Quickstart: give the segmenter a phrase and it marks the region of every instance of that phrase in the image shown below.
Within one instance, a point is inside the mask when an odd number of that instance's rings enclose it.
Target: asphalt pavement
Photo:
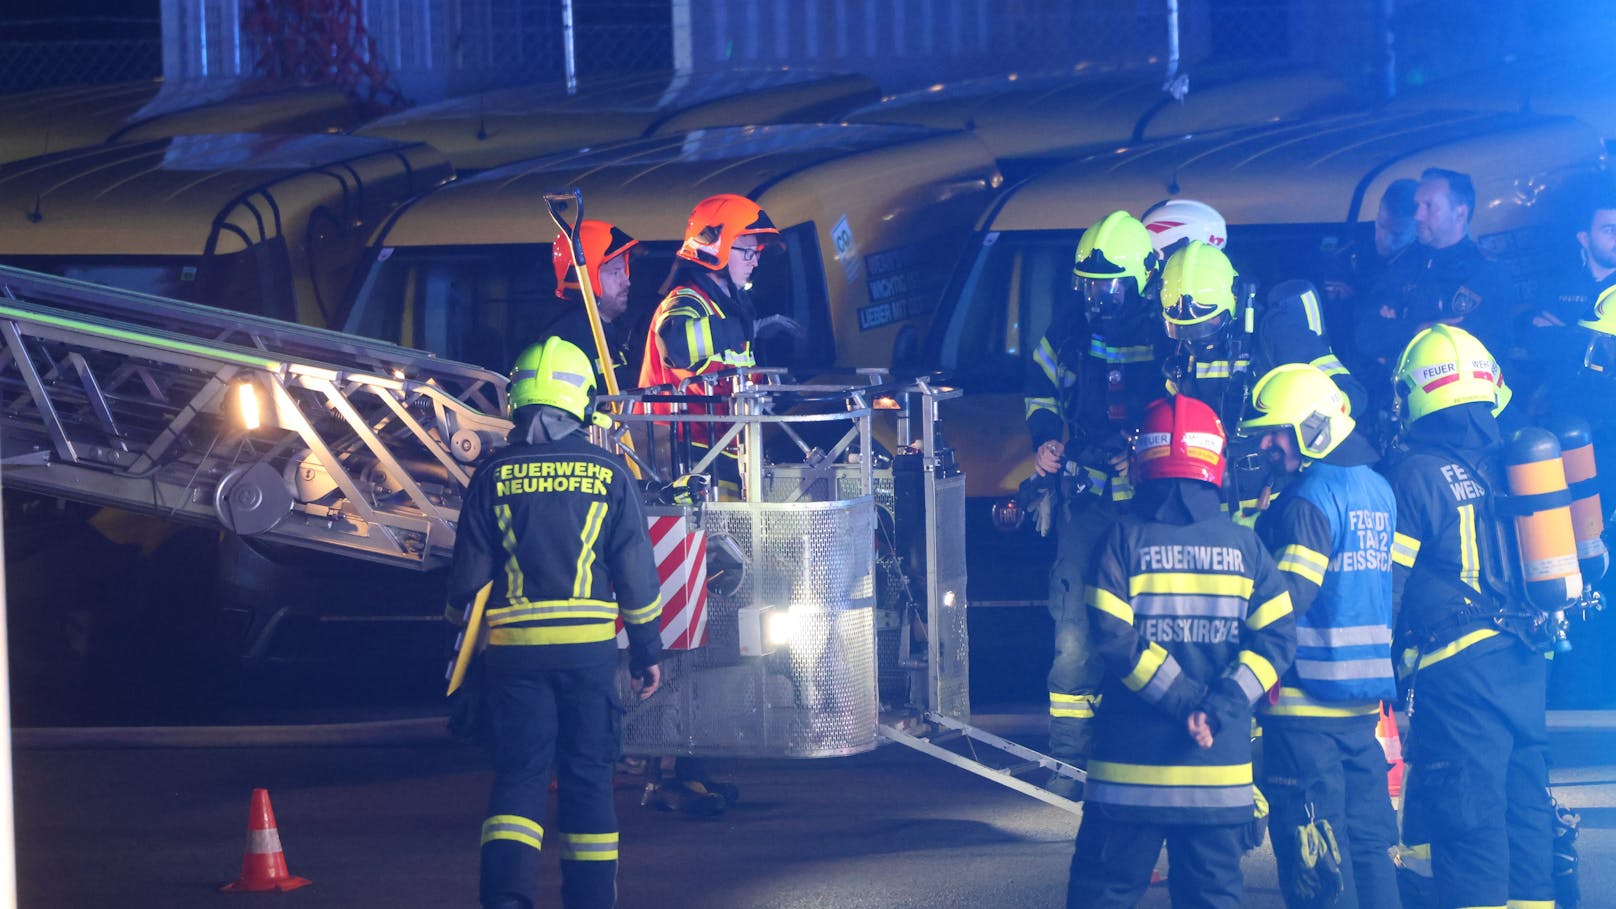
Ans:
[[[366,739],[351,733],[299,738],[326,744],[280,745],[273,733],[234,736],[242,747],[202,747],[206,733],[155,733],[143,740],[124,736],[125,747],[89,747],[94,738],[21,733],[14,756],[21,907],[224,907],[245,901],[308,908],[475,906],[478,837],[490,777],[479,751],[441,739],[430,721],[416,721],[411,735],[374,735],[400,744],[332,745]],[[620,777],[617,797],[623,835],[619,906],[715,909],[894,909],[898,907],[1053,907],[1061,904],[1077,818],[924,755],[889,744],[864,755],[828,760],[712,762],[714,770],[740,785],[742,801],[721,817],[701,819],[640,808],[638,779]],[[1609,714],[1562,714],[1555,717],[1556,792],[1582,813],[1583,907],[1616,909],[1616,733]],[[240,870],[250,791],[269,789],[289,869],[314,884],[286,895],[228,895],[216,891]],[[1249,907],[1280,907],[1271,854],[1265,846],[1244,861]],[[559,906],[556,858],[548,851],[543,868],[545,905]],[[1166,889],[1154,887],[1141,906],[1167,907]]]

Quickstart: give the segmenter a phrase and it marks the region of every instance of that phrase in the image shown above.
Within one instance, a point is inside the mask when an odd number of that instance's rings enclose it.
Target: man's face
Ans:
[[[1260,441],[1260,449],[1267,453],[1273,463],[1282,467],[1286,473],[1293,473],[1300,470],[1302,461],[1291,429],[1288,428],[1269,432],[1263,435]]]
[[[1414,242],[1416,235],[1416,225],[1413,219],[1406,217],[1399,217],[1388,210],[1383,204],[1378,210],[1374,230],[1374,240],[1377,253],[1383,260],[1391,257]]]
[[[734,286],[738,288],[746,286],[758,263],[762,250],[757,236],[743,236],[735,241],[731,248],[728,263],[728,274]]]
[[[1442,178],[1421,179],[1415,194],[1416,207],[1415,222],[1419,241],[1429,247],[1437,249],[1447,248],[1461,241],[1467,233],[1470,212],[1466,206],[1453,204],[1447,180]]]
[[[628,262],[628,256],[625,252],[605,262],[599,269],[600,287],[597,291],[597,304],[601,321],[610,323],[625,312],[628,306],[630,285]]]
[[[1616,209],[1600,209],[1595,212],[1587,230],[1578,232],[1577,238],[1586,254],[1590,270],[1599,280],[1616,269]]]

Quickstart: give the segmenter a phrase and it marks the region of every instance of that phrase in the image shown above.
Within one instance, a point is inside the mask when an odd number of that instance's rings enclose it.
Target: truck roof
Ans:
[[[1616,94],[1609,89],[1616,72],[1608,60],[1586,61],[1559,59],[1552,61],[1522,61],[1504,63],[1405,90],[1386,104],[1392,110],[1424,110],[1450,108],[1574,116],[1592,125],[1603,139],[1616,139]]]
[[[938,128],[971,128],[999,158],[1039,157],[1093,146],[1096,142],[1134,142],[1189,134],[1216,128],[1289,120],[1350,110],[1362,103],[1345,82],[1311,70],[1250,71],[1229,69],[1191,72],[1188,94],[1178,101],[1164,89],[1161,69],[1118,69],[1081,65],[1065,72],[1014,73],[938,84],[885,98],[847,115],[849,122],[922,124]]]
[[[1449,111],[1392,111],[1348,115],[1128,146],[1082,158],[1024,181],[1007,194],[991,221],[992,230],[1068,229],[1082,227],[1113,210],[1139,211],[1159,199],[1180,195],[1213,204],[1230,224],[1338,223],[1373,219],[1380,193],[1392,180],[1416,176],[1426,167],[1447,167],[1469,173],[1476,182],[1475,232],[1479,235],[1510,228],[1511,214],[1522,206],[1508,203],[1547,177],[1572,168],[1597,166],[1603,149],[1592,128],[1574,119],[1514,113]]]
[[[529,242],[548,242],[555,232],[540,198],[544,193],[577,186],[584,191],[586,217],[611,220],[641,240],[679,240],[694,203],[720,192],[745,195],[761,203],[781,227],[813,216],[834,201],[818,191],[824,182],[838,179],[820,166],[858,156],[861,167],[886,168],[889,178],[904,171],[905,145],[926,143],[911,154],[964,157],[987,163],[987,155],[969,135],[908,126],[788,124],[756,127],[726,127],[617,143],[516,163],[461,180],[418,200],[396,218],[381,242],[389,246]],[[885,165],[865,152],[889,151]],[[882,179],[879,169],[868,178]]]
[[[375,112],[330,86],[296,86],[232,82],[167,82],[155,79],[117,83],[64,87],[0,96],[0,163],[111,141],[128,141],[205,133],[271,132],[316,132],[346,130]]]
[[[699,73],[643,73],[581,81],[577,93],[569,95],[563,85],[552,83],[511,87],[425,105],[380,118],[355,130],[356,134],[428,142],[446,153],[459,170],[483,170],[530,157],[606,142],[720,126],[835,119],[845,111],[879,97],[879,87],[864,75],[820,73],[798,67]]]
[[[281,136],[238,134],[184,136],[145,142],[90,146],[0,166],[0,255],[190,255],[231,252],[280,233],[282,218],[323,204],[355,207],[340,214],[359,220],[367,188],[375,195],[386,180],[391,194],[404,193],[397,180],[408,181],[410,195],[447,180],[451,173],[441,155],[425,145],[339,135]]]

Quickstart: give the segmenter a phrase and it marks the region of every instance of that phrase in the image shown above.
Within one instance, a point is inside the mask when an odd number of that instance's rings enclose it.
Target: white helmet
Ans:
[[[1227,227],[1224,218],[1212,207],[1196,200],[1175,198],[1162,201],[1150,207],[1141,219],[1151,235],[1151,239],[1158,256],[1164,260],[1174,251],[1189,241],[1198,240],[1220,250],[1224,247],[1227,237]]]

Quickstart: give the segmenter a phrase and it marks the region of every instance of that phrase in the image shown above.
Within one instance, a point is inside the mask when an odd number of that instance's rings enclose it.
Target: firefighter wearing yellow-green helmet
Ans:
[[[1218,336],[1234,319],[1236,307],[1234,283],[1238,273],[1222,250],[1198,241],[1192,241],[1169,258],[1162,271],[1161,302],[1166,333],[1176,341],[1208,341]]]
[[[1331,378],[1318,368],[1307,364],[1291,363],[1276,367],[1261,378],[1252,391],[1252,407],[1257,413],[1239,424],[1241,430],[1254,434],[1287,428],[1301,457],[1310,461],[1324,458],[1348,437],[1357,423],[1350,414],[1346,396]]]
[[[532,405],[545,405],[559,409],[573,416],[581,423],[587,421],[596,388],[594,367],[587,355],[574,344],[559,337],[552,337],[543,342],[529,346],[520,353],[511,372],[508,392],[509,408],[513,416],[520,408]]]
[[[1083,297],[1086,312],[1090,319],[1111,318],[1123,313],[1130,301],[1139,300],[1158,268],[1159,261],[1151,244],[1151,237],[1143,224],[1125,211],[1115,211],[1088,228],[1082,234],[1075,254],[1072,285]]]
[[[1513,503],[1531,511],[1511,516],[1498,505],[1506,481],[1551,479],[1552,465],[1537,455],[1555,443],[1538,429],[1516,436],[1528,446],[1506,445],[1495,415],[1509,398],[1496,359],[1485,345],[1464,329],[1440,323],[1416,334],[1397,359],[1396,378],[1406,450],[1386,472],[1397,500],[1392,551],[1398,621],[1393,659],[1404,682],[1418,689],[1408,737],[1420,748],[1405,785],[1404,831],[1423,831],[1429,838],[1437,903],[1454,906],[1553,905],[1553,809],[1547,791],[1546,671],[1555,623],[1529,599],[1525,583],[1538,568],[1554,568],[1561,560],[1532,556],[1523,579],[1517,558],[1564,534],[1539,535],[1528,523],[1568,499],[1561,473],[1558,494],[1524,496]],[[1576,571],[1574,541],[1565,560]]]

